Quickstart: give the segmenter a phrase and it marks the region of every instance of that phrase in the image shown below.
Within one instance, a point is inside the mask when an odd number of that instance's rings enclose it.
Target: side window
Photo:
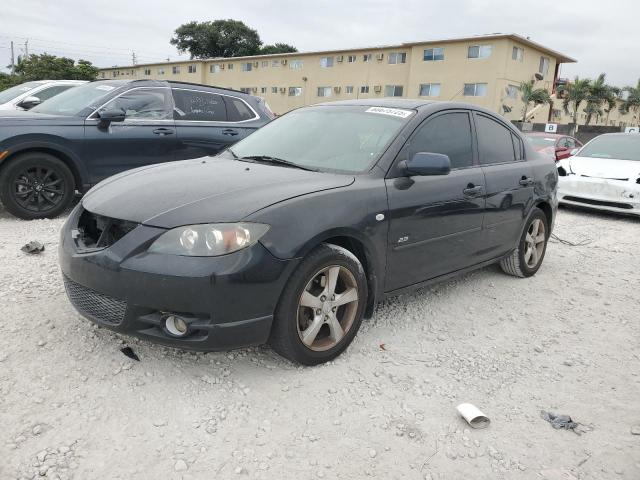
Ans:
[[[74,85],[58,85],[60,86],[55,86],[44,89],[32,95],[38,98],[43,102],[48,99],[53,97],[66,90],[72,87]]]
[[[490,164],[511,162],[515,162],[514,146],[512,138],[512,134],[510,130],[496,121],[481,114],[477,114],[475,118],[480,159],[480,164]]]
[[[574,149],[576,146],[574,139],[569,137],[565,137],[566,147],[570,149]]]
[[[455,112],[440,115],[423,123],[414,134],[404,147],[402,158],[408,160],[416,153],[421,152],[441,153],[449,156],[452,168],[462,168],[471,166],[473,162],[472,140],[469,113]]]
[[[171,119],[169,89],[164,89],[146,88],[144,89],[134,89],[126,92],[105,105],[101,110],[112,109],[124,109],[126,119],[148,120]]]
[[[175,104],[174,111],[174,117],[176,120],[199,121],[227,121],[227,113],[225,103],[220,95],[206,92],[188,90],[172,89]]]
[[[524,158],[524,147],[522,143],[522,141],[518,136],[513,133],[512,132],[513,147],[515,152],[515,156],[516,160],[523,160]]]
[[[233,97],[225,97],[225,102],[227,107],[228,117],[228,121],[235,122],[253,119],[255,116],[254,112],[249,108],[245,102],[237,98]]]

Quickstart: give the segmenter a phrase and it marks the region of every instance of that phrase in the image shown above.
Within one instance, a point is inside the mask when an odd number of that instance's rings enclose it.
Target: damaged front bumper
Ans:
[[[589,177],[582,175],[571,174],[559,177],[558,192],[558,199],[560,204],[571,205],[626,214],[640,215],[640,185],[630,180],[621,180]]]

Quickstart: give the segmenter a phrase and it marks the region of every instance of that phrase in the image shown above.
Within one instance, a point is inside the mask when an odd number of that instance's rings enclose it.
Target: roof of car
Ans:
[[[535,132],[523,132],[524,135],[527,136],[545,137],[552,138],[558,138],[567,136],[569,135],[564,135],[555,133]]]
[[[416,99],[400,99],[388,98],[380,99],[372,98],[370,99],[344,100],[340,101],[326,102],[319,103],[314,105],[348,105],[371,106],[377,106],[390,108],[411,109],[416,109],[423,106],[436,103],[436,101]]]
[[[250,95],[238,90],[212,85],[201,84],[189,82],[170,80],[142,79],[112,79],[107,78],[103,79],[98,79],[94,82],[105,82],[126,84],[129,83],[148,83],[153,85],[155,84],[168,83],[171,85],[180,85],[202,87],[233,92],[239,94],[247,95],[252,96]]]
[[[599,135],[600,136],[629,136],[638,137],[640,140],[640,134],[635,133],[619,132],[614,132],[610,133],[607,133]]]

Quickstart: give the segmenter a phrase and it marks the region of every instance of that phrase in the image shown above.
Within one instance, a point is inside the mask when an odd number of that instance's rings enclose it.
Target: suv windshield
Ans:
[[[100,106],[103,98],[110,94],[116,89],[126,85],[123,81],[100,81],[85,84],[65,91],[35,107],[30,110],[32,112],[54,115],[71,116],[87,116]]]
[[[640,161],[640,135],[636,134],[626,134],[622,135],[604,135],[597,137],[582,148],[578,155],[582,157],[600,158],[626,160],[631,160]]]
[[[233,146],[230,152],[240,158],[255,157],[269,157],[286,161],[309,169],[335,171],[353,173],[366,171],[374,164],[401,127],[414,112],[410,110],[364,106],[318,106],[295,110],[273,121]]]
[[[33,81],[31,82],[27,82],[10,88],[0,92],[0,104],[4,104],[29,91],[43,84],[43,82],[37,81]]]

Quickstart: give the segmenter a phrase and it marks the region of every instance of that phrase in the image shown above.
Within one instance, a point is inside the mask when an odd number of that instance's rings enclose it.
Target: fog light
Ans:
[[[188,324],[181,318],[177,316],[173,315],[167,315],[164,320],[166,330],[172,335],[177,337],[181,337],[185,336],[188,332]]]

